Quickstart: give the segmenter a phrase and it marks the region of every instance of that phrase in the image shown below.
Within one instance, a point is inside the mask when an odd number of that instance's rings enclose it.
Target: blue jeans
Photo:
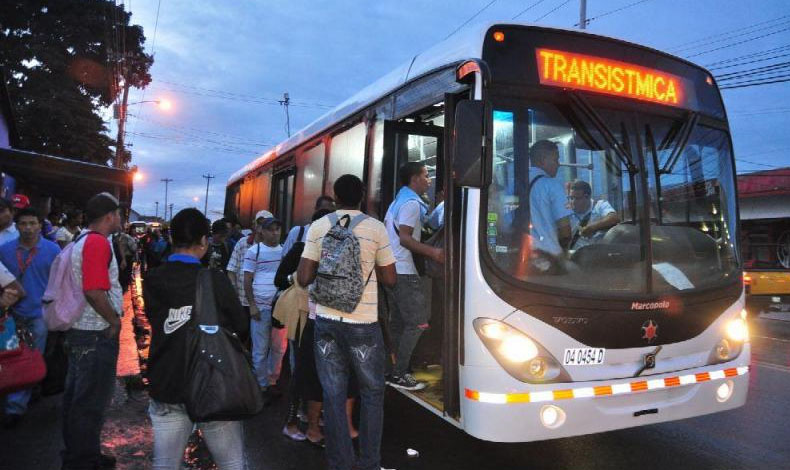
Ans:
[[[401,376],[408,372],[412,354],[423,332],[427,329],[430,317],[421,281],[419,275],[404,275],[398,274],[396,284],[389,292],[393,299],[392,304],[394,308],[390,313],[390,328],[393,351],[397,357],[392,373],[396,376]]]
[[[188,439],[195,427],[201,430],[214,462],[220,470],[241,470],[245,468],[244,441],[241,421],[216,421],[201,423],[193,423],[190,419],[183,404],[167,404],[151,399],[148,410],[154,433],[153,462],[153,470],[176,470],[180,469]]]
[[[280,374],[283,359],[287,345],[286,329],[272,328],[272,313],[271,309],[259,307],[261,320],[250,319],[250,332],[252,344],[252,365],[259,386],[264,388],[277,382]]]
[[[315,333],[314,350],[318,375],[323,388],[325,429],[327,442],[326,452],[329,470],[349,470],[353,467],[363,470],[380,470],[380,449],[383,425],[383,404],[385,388],[385,347],[379,323],[353,324],[319,318],[315,322]],[[361,400],[361,409],[359,433],[360,454],[358,466],[354,467],[354,452],[345,411],[349,376],[353,372],[358,382]]]
[[[97,466],[100,455],[100,437],[104,419],[104,414],[111,401],[115,382],[119,342],[118,337],[107,339],[105,331],[92,331],[71,329],[66,332],[64,343],[68,358],[68,367],[63,398],[63,436],[65,447],[63,454],[63,469],[92,469]]]
[[[35,348],[43,354],[46,344],[48,330],[42,317],[34,318],[30,318],[14,315],[14,319],[18,325],[24,326],[32,335]],[[31,396],[32,388],[30,388],[12,393],[7,396],[5,410],[6,414],[12,414],[23,415],[27,410],[27,406]]]

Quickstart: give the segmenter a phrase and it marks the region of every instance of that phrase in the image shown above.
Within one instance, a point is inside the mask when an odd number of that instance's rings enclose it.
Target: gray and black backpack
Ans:
[[[360,214],[352,218],[345,214],[340,220],[335,212],[327,215],[331,224],[331,228],[323,238],[319,263],[316,279],[309,289],[310,298],[318,304],[348,313],[354,312],[361,299],[367,282],[363,282],[360,244],[352,229],[368,217],[364,214]],[[369,281],[372,274],[372,269],[366,280]]]

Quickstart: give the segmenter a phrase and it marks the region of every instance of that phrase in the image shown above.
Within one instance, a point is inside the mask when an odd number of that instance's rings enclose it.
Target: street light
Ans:
[[[124,149],[125,126],[127,113],[129,106],[146,103],[156,103],[161,110],[167,111],[171,109],[172,105],[171,101],[166,99],[144,100],[130,103],[126,103],[125,100],[128,93],[128,88],[126,88],[124,94],[124,100],[123,104],[117,104],[113,106],[113,117],[118,120],[118,131],[116,149],[116,153],[114,165],[117,168],[122,168]]]

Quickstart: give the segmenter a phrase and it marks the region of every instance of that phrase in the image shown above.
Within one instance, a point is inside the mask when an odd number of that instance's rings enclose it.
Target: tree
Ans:
[[[144,88],[152,81],[149,72],[154,57],[145,54],[143,47],[145,40],[142,27],[129,24],[131,15],[112,0],[1,0],[0,5],[0,66],[4,67],[6,83],[13,104],[21,148],[28,150],[106,165],[113,157],[115,141],[106,134],[108,130],[100,114],[102,108],[117,103],[124,86]],[[131,154],[125,152],[126,163]]]

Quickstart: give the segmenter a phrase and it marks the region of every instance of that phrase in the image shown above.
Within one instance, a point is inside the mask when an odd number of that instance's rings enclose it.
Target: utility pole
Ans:
[[[155,217],[158,218],[158,215],[159,201],[155,201]]]
[[[580,17],[579,26],[582,30],[586,29],[587,20],[586,13],[586,0],[580,0]]]
[[[205,178],[207,183],[206,188],[206,194],[204,204],[205,202],[204,209],[204,216],[208,217],[207,216],[207,205],[208,201],[209,189],[210,180],[216,177],[213,175],[209,174],[205,174],[201,177]]]
[[[167,222],[168,196],[168,184],[174,180],[169,178],[164,178],[160,180],[160,181],[164,182],[166,187],[165,192],[164,213],[165,219]]]
[[[288,92],[285,92],[284,95],[283,100],[279,100],[279,103],[285,108],[286,118],[286,124],[287,134],[290,139],[291,134],[290,130],[289,107],[290,101]]]
[[[116,143],[115,168],[123,168],[123,158],[125,150],[124,138],[125,136],[125,126],[127,114],[127,105],[130,85],[124,77],[123,94],[122,101],[117,110],[118,128],[117,140]]]
[[[173,216],[173,208],[174,204],[172,203],[170,203],[169,206],[170,212],[170,216],[168,220],[172,220]]]

